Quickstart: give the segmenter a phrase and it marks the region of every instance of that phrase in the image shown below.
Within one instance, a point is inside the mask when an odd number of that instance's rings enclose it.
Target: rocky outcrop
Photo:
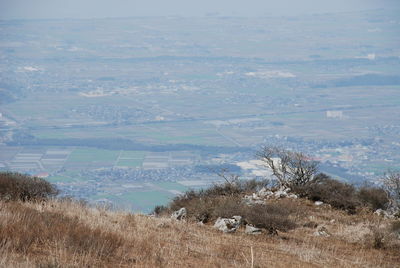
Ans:
[[[266,204],[266,201],[255,193],[251,194],[253,195],[245,195],[243,199],[243,200],[246,204],[251,206],[252,205],[261,204]]]
[[[317,206],[320,206],[324,203],[321,201],[316,201],[313,203]]]
[[[182,220],[186,219],[187,213],[187,212],[186,208],[182,208],[172,213],[171,218],[175,220]]]
[[[258,228],[255,227],[250,225],[246,225],[245,232],[247,234],[257,235],[262,233],[262,229]]]
[[[317,236],[328,237],[332,235],[330,234],[325,226],[319,226],[315,232],[312,234],[315,236]]]
[[[227,218],[223,218],[219,217],[216,221],[213,227],[225,233],[231,233],[236,231],[240,226],[242,221],[242,217],[240,216],[233,216],[233,217],[229,219]]]
[[[293,194],[290,193],[291,189],[289,188],[282,187],[275,191],[272,191],[265,188],[263,188],[256,193],[254,193],[251,195],[246,195],[243,199],[244,202],[249,205],[262,204],[266,204],[266,199],[270,199],[274,198],[275,199],[286,198],[290,198],[297,199],[298,197],[297,195]]]
[[[399,218],[400,216],[400,209],[391,208],[391,209],[384,210],[382,209],[378,209],[373,213],[379,216],[381,216],[385,218],[390,219]]]

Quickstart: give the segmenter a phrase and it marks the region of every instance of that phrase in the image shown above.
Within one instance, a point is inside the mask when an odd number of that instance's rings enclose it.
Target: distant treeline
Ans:
[[[269,64],[273,65],[292,64],[341,65],[352,65],[356,64],[365,65],[373,65],[377,63],[399,63],[400,61],[398,57],[380,57],[372,61],[366,58],[352,58],[330,59],[322,59],[318,58],[318,55],[312,55],[314,56],[312,60],[290,60],[270,61],[257,57],[244,57],[222,56],[217,57],[207,56],[181,56],[163,55],[152,57],[127,57],[123,58],[103,57],[79,57],[66,55],[62,57],[43,58],[43,62],[60,62],[73,61],[90,62],[113,63],[133,63],[156,62],[197,62],[195,63],[210,62],[235,63],[248,63],[250,62],[260,64]]]
[[[114,150],[127,150],[150,151],[156,152],[175,151],[198,151],[204,154],[227,153],[243,152],[250,151],[250,148],[244,147],[211,146],[187,144],[178,144],[156,145],[149,145],[136,142],[128,139],[120,138],[84,138],[48,139],[36,138],[30,135],[14,135],[13,140],[7,143],[7,145],[14,146],[68,146],[89,147],[93,147],[101,149]]]

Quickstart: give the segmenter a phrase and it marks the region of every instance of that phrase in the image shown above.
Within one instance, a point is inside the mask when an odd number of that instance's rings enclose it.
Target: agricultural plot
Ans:
[[[142,167],[143,163],[143,159],[119,159],[117,163],[116,162],[116,167],[123,167],[134,168],[138,168]]]
[[[115,165],[116,167],[135,168],[141,168],[143,164],[144,159],[146,155],[146,152],[142,151],[121,151],[119,155],[118,159]]]
[[[68,162],[113,162],[117,160],[119,153],[118,151],[114,151],[98,149],[88,148],[78,148],[73,151],[70,155],[68,159]]]

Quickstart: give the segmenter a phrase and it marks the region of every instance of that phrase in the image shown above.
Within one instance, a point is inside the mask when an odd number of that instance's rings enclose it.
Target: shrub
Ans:
[[[162,215],[164,211],[165,212],[167,209],[167,207],[162,205],[160,205],[156,206],[153,210],[153,214],[157,216]]]
[[[214,207],[212,208],[212,212],[211,214],[212,218],[224,217],[225,218],[230,218],[233,216],[243,216],[244,210],[245,212],[245,207],[243,206],[241,198],[237,198],[229,197],[227,198],[222,198],[220,199],[216,202],[214,202]]]
[[[335,180],[324,174],[318,174],[315,181],[302,186],[293,187],[293,191],[302,197],[306,197],[313,201],[322,201],[338,209],[342,209],[354,214],[356,207],[361,203],[357,200],[356,193],[356,189],[352,185]]]
[[[391,224],[390,229],[391,232],[396,233],[400,236],[400,221],[398,220],[399,221],[395,221]]]
[[[381,209],[386,209],[387,206],[389,202],[389,200],[386,193],[383,189],[374,187],[363,186],[358,190],[357,195],[358,198],[362,204],[362,205],[367,206],[374,210]]]
[[[243,210],[242,215],[246,221],[256,227],[260,228],[264,228],[268,230],[271,234],[276,232],[276,230],[284,231],[284,232],[295,228],[296,224],[291,220],[288,217],[292,211],[287,207],[280,204],[267,204],[265,205],[255,205],[251,207],[248,207]]]
[[[51,184],[43,179],[22,174],[9,172],[0,172],[0,199],[5,200],[18,200],[25,201],[42,200],[54,196],[58,194],[58,190]]]
[[[229,218],[235,215],[242,216],[245,222],[259,228],[267,229],[271,234],[276,232],[276,230],[287,231],[295,228],[296,226],[294,222],[287,217],[296,211],[294,208],[290,206],[283,200],[277,203],[265,204],[259,204],[251,206],[244,204],[240,198],[229,197],[221,199],[214,203],[211,214],[213,219],[220,217]]]
[[[189,208],[194,206],[198,207],[203,205],[204,206],[215,206],[211,204],[210,198],[216,198],[230,196],[241,196],[247,193],[251,193],[257,191],[264,186],[268,184],[268,180],[237,180],[232,181],[228,181],[224,183],[220,184],[216,184],[206,189],[202,189],[197,191],[193,190],[186,191],[183,195],[176,196],[169,205],[169,210],[165,207],[156,207],[153,211],[156,215],[177,210],[185,206],[190,212]],[[198,202],[202,204],[194,204]],[[195,200],[195,202],[191,201]]]
[[[390,171],[389,171],[382,180],[384,185],[385,190],[387,193],[389,197],[389,207],[392,208],[396,209],[400,209],[400,172]]]

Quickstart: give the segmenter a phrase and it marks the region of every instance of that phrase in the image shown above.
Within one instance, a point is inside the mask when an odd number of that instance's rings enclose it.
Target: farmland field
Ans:
[[[118,151],[105,150],[88,148],[83,149],[79,148],[80,149],[75,149],[70,155],[67,161],[70,162],[113,162],[117,160],[119,153]]]

